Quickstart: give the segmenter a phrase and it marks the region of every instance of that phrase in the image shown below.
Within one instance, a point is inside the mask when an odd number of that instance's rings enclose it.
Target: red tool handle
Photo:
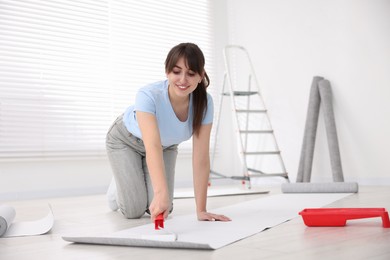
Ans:
[[[315,208],[313,209],[305,209],[299,213],[303,217],[304,223],[308,226],[345,226],[347,220],[377,217],[382,217],[382,223],[384,228],[390,228],[390,222],[388,212],[383,208]]]
[[[161,213],[156,217],[155,222],[155,229],[158,230],[162,228],[164,228],[164,217],[163,213]]]

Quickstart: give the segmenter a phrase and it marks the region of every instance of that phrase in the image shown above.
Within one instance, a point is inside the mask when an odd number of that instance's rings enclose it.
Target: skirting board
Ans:
[[[89,244],[114,245],[144,247],[177,248],[202,249],[215,250],[285,222],[300,215],[297,214],[305,208],[315,208],[322,207],[350,195],[345,193],[341,194],[335,193],[331,194],[284,194],[274,195],[212,210],[214,212],[220,214],[224,214],[233,220],[229,222],[215,222],[197,221],[195,214],[173,217],[165,222],[165,228],[170,231],[175,232],[178,236],[177,241],[172,242],[145,240],[140,237],[153,231],[155,225],[149,224],[124,230],[105,235],[97,236],[79,235],[67,236],[63,236],[64,240],[71,242]],[[304,225],[302,221],[302,229]]]
[[[208,191],[207,196],[210,197],[226,196],[237,195],[263,194],[266,194],[270,192],[261,188],[256,188],[248,189],[235,186],[217,186],[213,187],[213,186],[208,188]],[[184,188],[180,189],[175,189],[174,194],[174,198],[176,199],[189,198],[193,198],[194,196],[194,192],[193,188]]]

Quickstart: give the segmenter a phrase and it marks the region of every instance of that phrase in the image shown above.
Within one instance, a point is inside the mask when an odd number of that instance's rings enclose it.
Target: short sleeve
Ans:
[[[151,113],[155,115],[156,115],[156,105],[153,97],[146,92],[146,91],[142,89],[137,92],[134,108],[134,111],[139,111]]]
[[[212,97],[208,92],[207,94],[207,109],[205,113],[204,117],[202,121],[202,124],[209,124],[213,122],[214,112],[214,105]]]

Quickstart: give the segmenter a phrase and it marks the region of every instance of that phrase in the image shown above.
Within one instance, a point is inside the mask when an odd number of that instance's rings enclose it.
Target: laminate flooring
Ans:
[[[101,195],[41,199],[39,200],[5,201],[0,202],[13,206],[16,211],[16,221],[34,220],[45,216],[48,211],[48,203],[52,207],[55,219],[54,225],[51,231],[45,235],[26,237],[0,238],[0,260],[37,259],[181,259],[191,260],[210,259],[276,259],[390,259],[390,228],[382,228],[380,217],[376,218],[348,221],[345,227],[306,227],[299,215],[290,221],[214,251],[179,249],[141,248],[134,247],[75,244],[64,241],[61,236],[72,232],[94,234],[110,233],[144,224],[150,223],[150,218],[146,214],[143,218],[136,220],[127,220],[118,212],[113,212],[108,209],[105,195]],[[329,205],[326,207],[380,207],[390,210],[390,186],[365,186],[360,188],[359,192]],[[271,186],[269,194],[254,194],[214,197],[208,198],[208,208],[211,212],[217,208],[245,201],[281,193],[279,188]],[[175,199],[173,216],[195,213],[195,203],[193,198]]]

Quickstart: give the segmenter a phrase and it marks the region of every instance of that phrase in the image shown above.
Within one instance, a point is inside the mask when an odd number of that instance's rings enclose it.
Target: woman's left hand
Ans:
[[[231,219],[223,215],[215,214],[207,212],[198,212],[197,215],[199,221],[231,221]]]

